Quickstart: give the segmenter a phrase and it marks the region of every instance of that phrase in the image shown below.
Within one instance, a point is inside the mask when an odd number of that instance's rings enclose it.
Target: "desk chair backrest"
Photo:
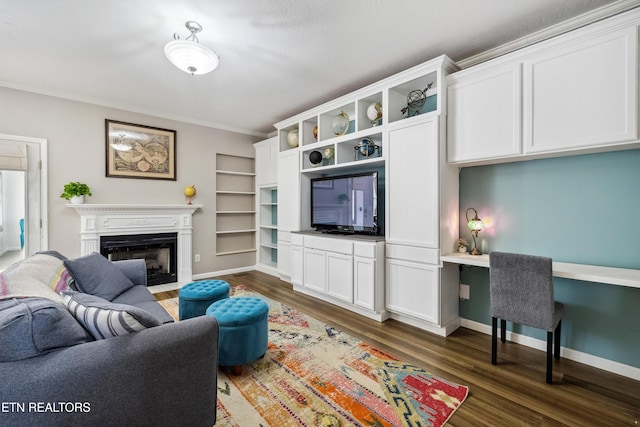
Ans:
[[[490,252],[490,284],[491,316],[497,318],[553,332],[558,320],[555,315],[552,273],[552,259],[546,257],[500,252]]]

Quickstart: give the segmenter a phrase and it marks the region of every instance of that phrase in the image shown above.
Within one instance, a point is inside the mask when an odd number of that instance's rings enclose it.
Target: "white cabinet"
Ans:
[[[278,167],[278,194],[277,198],[278,208],[278,225],[280,230],[289,231],[300,231],[300,210],[301,206],[300,201],[300,192],[299,151],[290,150],[279,154]]]
[[[276,137],[254,144],[255,152],[255,173],[257,197],[256,216],[258,235],[258,249],[256,255],[256,268],[260,271],[277,276],[278,266],[278,227],[277,208],[278,204],[277,195],[277,170],[278,150],[277,139]]]
[[[303,283],[305,288],[316,291],[321,293],[325,293],[327,288],[327,280],[326,251],[305,247],[303,251],[304,260],[303,277]]]
[[[368,243],[354,242],[353,273],[353,301],[355,305],[371,311],[380,312],[384,309],[384,287],[379,284],[384,279],[384,264],[383,257],[380,255],[384,253],[384,242],[379,241],[374,243]]]
[[[640,11],[636,10],[573,31],[450,75],[447,79],[448,85],[448,162],[461,165],[474,165],[634,148],[640,147],[639,106],[638,25],[640,21]]]
[[[439,261],[440,251],[432,249],[401,245],[387,244],[385,260],[386,268],[386,307],[392,318],[411,324],[444,336],[448,335],[460,325],[460,320],[458,312],[458,287],[459,273],[457,269],[449,266],[441,267]]]
[[[636,26],[626,29],[578,40],[570,40],[525,60],[525,148],[528,153],[538,153],[617,144],[638,139],[637,125],[638,117],[637,101],[638,96],[637,31]]]
[[[286,272],[280,269],[280,273],[290,273],[291,283],[295,285],[301,286],[303,285],[304,271],[304,256],[302,242],[301,240],[299,244],[295,243],[282,243],[283,247],[282,251],[289,249],[290,256],[286,258],[288,262]]]
[[[291,231],[298,231],[300,228],[300,185],[299,162],[299,152],[294,150],[279,153],[278,162],[277,222],[278,226],[277,251],[278,251],[277,270],[282,279],[289,280],[292,274],[291,263],[292,250],[291,239]]]
[[[387,242],[438,248],[439,240],[439,159],[439,130],[438,117],[414,124],[390,130],[387,157],[387,186],[386,190]]]
[[[386,305],[388,310],[407,315],[435,324],[439,324],[439,268],[435,265],[395,259],[387,259],[387,300]]]
[[[326,291],[328,295],[346,302],[350,304],[353,303],[354,284],[353,279],[353,256],[350,254],[343,254],[331,252],[326,252],[327,287]]]
[[[256,187],[271,186],[276,186],[278,178],[278,158],[279,150],[277,136],[255,144],[254,145],[256,156]]]
[[[326,237],[312,232],[291,234],[291,281],[294,286],[294,290],[314,296],[380,321],[388,318],[384,307],[384,241],[368,237]]]
[[[521,65],[518,63],[505,66],[489,67],[467,70],[448,76],[448,120],[447,124],[448,152],[448,162],[461,162],[519,155],[522,149],[521,96]]]

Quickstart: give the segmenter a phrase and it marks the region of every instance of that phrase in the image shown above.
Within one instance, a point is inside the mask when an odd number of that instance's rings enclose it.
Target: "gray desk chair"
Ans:
[[[504,344],[506,337],[506,321],[546,330],[547,334],[547,357],[546,382],[552,384],[552,341],[554,349],[554,358],[559,359],[561,325],[561,320],[564,314],[563,305],[554,301],[551,258],[510,253],[490,252],[490,291],[492,326],[492,364],[497,365],[497,320],[501,319],[501,340]]]

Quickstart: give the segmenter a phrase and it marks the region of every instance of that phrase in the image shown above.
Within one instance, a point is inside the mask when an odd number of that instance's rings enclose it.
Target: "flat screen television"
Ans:
[[[377,213],[378,193],[378,172],[373,172],[362,173],[329,177],[316,178],[311,180],[311,226],[318,231],[333,233],[351,234],[356,233],[377,235],[379,230]]]

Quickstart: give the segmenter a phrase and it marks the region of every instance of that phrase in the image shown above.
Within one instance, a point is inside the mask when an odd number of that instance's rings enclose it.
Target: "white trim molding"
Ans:
[[[456,65],[463,69],[473,66],[535,44],[552,38],[568,32],[619,14],[639,7],[638,0],[619,0],[560,23],[509,42],[495,48],[456,62]]]
[[[561,357],[616,374],[636,380],[640,381],[640,368],[638,368],[568,348],[562,346],[560,353]],[[519,344],[546,352],[546,341],[541,340],[509,331],[507,331],[507,340]],[[463,318],[461,318],[461,326],[476,331],[491,335],[491,326],[478,322]]]

